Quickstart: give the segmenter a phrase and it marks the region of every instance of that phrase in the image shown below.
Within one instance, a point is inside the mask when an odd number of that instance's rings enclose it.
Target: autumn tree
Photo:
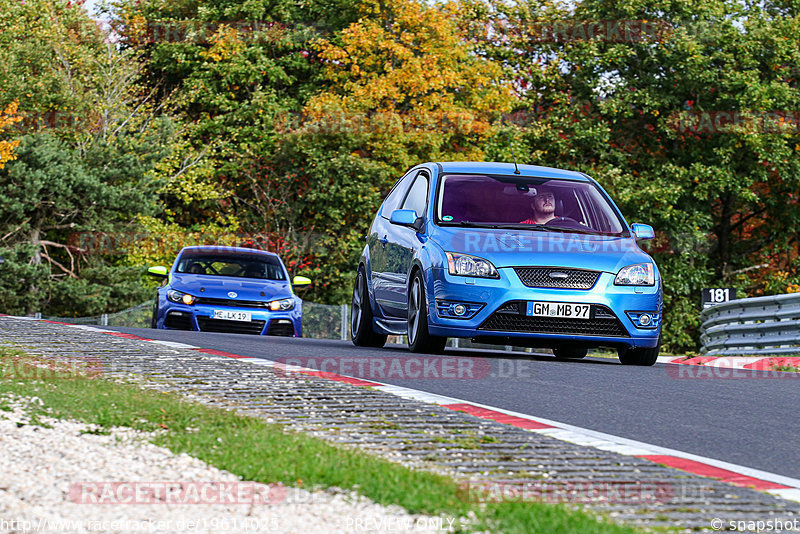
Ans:
[[[493,124],[508,106],[510,93],[498,65],[476,55],[453,19],[459,5],[431,5],[413,0],[393,0],[384,2],[365,1],[358,5],[359,19],[334,36],[316,43],[315,52],[329,86],[308,99],[301,117],[286,126],[278,152],[268,168],[272,181],[289,180],[296,185],[295,220],[318,232],[311,269],[326,287],[324,297],[340,303],[351,291],[352,274],[368,225],[384,195],[408,167],[428,160],[469,160],[485,158],[482,145],[497,132]]]
[[[581,170],[595,176],[614,196],[629,220],[652,223],[660,237],[650,246],[663,273],[665,285],[665,347],[675,350],[697,348],[700,288],[711,286],[739,286],[743,295],[755,295],[764,290],[783,290],[798,277],[797,243],[800,154],[797,124],[781,124],[781,115],[770,117],[769,112],[798,110],[799,16],[796,6],[726,2],[645,2],[631,3],[584,0],[568,9],[546,2],[474,3],[474,9],[494,23],[481,45],[485,54],[505,62],[513,76],[517,93],[517,138],[528,147],[526,161]],[[589,37],[588,23],[611,21],[633,30],[622,38]],[[718,116],[735,112],[754,118],[719,128]],[[770,270],[783,273],[782,288],[763,279]]]
[[[64,315],[89,315],[118,309],[139,303],[150,293],[141,282],[140,270],[124,266],[124,251],[112,250],[105,256],[95,255],[75,244],[75,233],[120,232],[135,229],[135,217],[157,210],[156,183],[149,170],[168,153],[172,131],[171,121],[158,117],[158,111],[150,105],[148,94],[135,85],[139,63],[135,54],[119,52],[80,5],[54,0],[0,3],[0,64],[5,71],[0,78],[0,105],[18,100],[21,120],[10,131],[16,146],[15,160],[8,162],[0,172],[0,252],[7,260],[0,274],[0,305],[5,312],[20,313],[36,311]]]
[[[143,54],[148,64],[142,80],[157,93],[157,100],[177,113],[185,127],[179,149],[156,169],[167,183],[161,192],[164,213],[145,221],[151,231],[176,235],[175,243],[220,242],[258,246],[281,253],[293,275],[304,267],[315,238],[313,226],[298,223],[303,217],[293,200],[299,194],[292,179],[273,176],[273,163],[287,118],[299,115],[308,97],[328,83],[320,76],[320,63],[315,60],[311,44],[315,39],[332,35],[356,19],[351,0],[301,3],[287,1],[222,4],[211,0],[176,7],[162,2],[114,2],[112,10],[123,47]],[[145,251],[150,259],[165,260],[167,252]],[[185,162],[194,162],[184,172]]]

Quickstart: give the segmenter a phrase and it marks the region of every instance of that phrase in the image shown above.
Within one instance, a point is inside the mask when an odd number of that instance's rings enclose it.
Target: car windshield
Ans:
[[[626,233],[625,226],[615,210],[597,187],[589,182],[527,177],[513,177],[481,175],[453,174],[443,176],[439,186],[437,213],[437,221],[443,225],[515,228],[524,229],[573,232],[609,235],[622,235]]]
[[[213,276],[225,276],[282,281],[286,279],[284,271],[278,259],[268,256],[241,256],[190,254],[183,254],[176,268],[176,273],[199,274]]]

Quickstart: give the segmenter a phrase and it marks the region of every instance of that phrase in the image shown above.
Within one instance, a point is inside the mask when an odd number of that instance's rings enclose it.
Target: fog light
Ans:
[[[660,312],[630,312],[626,312],[631,321],[635,327],[645,329],[656,329],[659,327],[660,319]]]
[[[471,319],[477,314],[484,305],[480,303],[457,302],[442,300],[436,300],[436,306],[438,317],[448,318],[465,319]]]

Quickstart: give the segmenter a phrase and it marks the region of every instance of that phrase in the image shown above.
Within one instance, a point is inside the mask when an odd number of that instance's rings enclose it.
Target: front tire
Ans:
[[[657,346],[652,348],[630,348],[626,350],[620,348],[619,355],[619,360],[624,365],[647,366],[651,366],[655,364],[659,355],[660,341]]]
[[[153,329],[157,329],[158,304],[158,299],[157,297],[155,302],[154,302],[151,321],[151,328]]]
[[[408,294],[408,344],[411,351],[417,353],[432,353],[437,354],[443,352],[448,338],[430,335],[428,330],[427,309],[424,284],[420,271],[415,271]]]
[[[352,342],[357,346],[380,348],[384,346],[387,340],[387,335],[375,333],[372,327],[373,317],[372,310],[366,283],[366,277],[364,268],[360,267],[358,271],[354,287],[350,322],[352,338]]]

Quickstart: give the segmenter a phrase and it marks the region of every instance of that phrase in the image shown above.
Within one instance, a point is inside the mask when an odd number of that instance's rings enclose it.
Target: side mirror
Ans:
[[[645,224],[635,223],[631,225],[631,229],[634,235],[637,239],[648,240],[654,238],[654,231],[652,227]]]
[[[312,282],[309,278],[302,276],[297,275],[299,276],[295,276],[292,280],[292,286],[296,288],[298,287],[310,285]]]
[[[159,278],[166,278],[168,275],[168,271],[166,267],[162,266],[153,266],[148,269],[148,275],[153,276]]]
[[[412,228],[418,232],[422,229],[424,222],[424,218],[417,216],[415,210],[409,210],[401,209],[399,210],[394,210],[391,215],[390,220],[391,223]]]

